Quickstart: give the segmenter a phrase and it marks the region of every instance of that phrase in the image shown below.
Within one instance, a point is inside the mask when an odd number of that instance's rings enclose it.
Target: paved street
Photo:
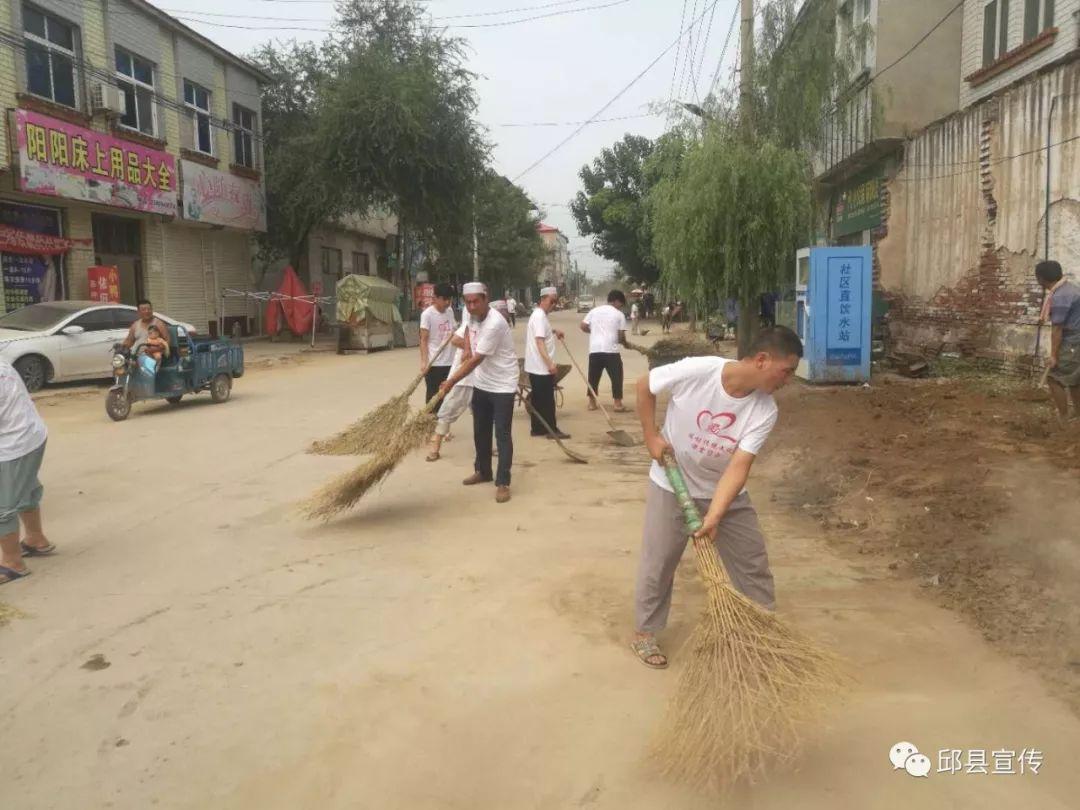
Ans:
[[[44,473],[46,530],[62,552],[53,559],[31,560],[33,577],[0,588],[0,598],[27,614],[0,629],[2,748],[0,752],[0,807],[12,810],[115,808],[462,808],[707,808],[717,804],[657,780],[641,759],[678,674],[678,646],[693,626],[703,593],[688,557],[680,574],[667,642],[675,660],[667,672],[646,670],[626,647],[645,484],[644,451],[611,448],[598,414],[586,413],[582,388],[568,377],[560,423],[592,464],[570,465],[550,442],[528,438],[527,416],[518,410],[512,503],[498,507],[489,488],[459,486],[471,469],[471,427],[463,422],[437,465],[416,454],[355,510],[328,525],[308,524],[295,515],[294,503],[350,464],[349,459],[308,456],[304,448],[398,391],[416,371],[415,349],[361,355],[312,354],[288,365],[253,370],[236,384],[231,402],[213,406],[206,395],[180,406],[139,405],[125,424],[108,421],[101,392],[47,398],[38,403],[51,431]],[[1015,662],[1004,659],[956,616],[922,599],[910,582],[891,580],[830,548],[778,484],[795,457],[776,445],[762,458],[751,489],[769,535],[782,612],[851,659],[856,685],[828,715],[829,727],[812,734],[798,773],[780,775],[753,792],[753,808],[1074,808],[1080,780],[1071,760],[1080,748],[1080,722]],[[933,774],[924,781],[891,771],[886,751],[901,738],[930,749],[1039,747],[1046,758],[1041,773],[1009,776]],[[583,360],[586,343],[569,312],[553,317]],[[627,357],[630,379],[645,370],[644,359]],[[781,410],[798,408],[800,391],[784,396]],[[618,421],[638,433],[632,414]]]

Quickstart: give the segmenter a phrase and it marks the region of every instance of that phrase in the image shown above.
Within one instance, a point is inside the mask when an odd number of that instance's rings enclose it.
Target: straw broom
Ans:
[[[842,688],[845,681],[839,659],[796,632],[775,615],[733,589],[709,539],[693,539],[695,560],[708,589],[707,608],[688,645],[690,655],[651,752],[663,773],[699,788],[721,792],[762,775],[768,766],[789,763],[798,753],[801,727],[820,712],[826,697]],[[674,460],[668,454],[663,463],[691,533],[698,531],[703,521]]]
[[[427,402],[423,409],[409,419],[388,439],[385,435],[380,437],[381,445],[375,455],[355,469],[330,482],[300,506],[301,512],[310,519],[328,520],[335,515],[353,506],[371,489],[387,477],[408,454],[426,443],[435,427],[437,420],[434,410],[445,395],[440,391]]]
[[[409,399],[426,375],[420,372],[402,393],[388,400],[348,427],[329,438],[314,442],[307,452],[322,455],[358,455],[381,452],[386,446],[386,436],[396,434],[407,419],[409,411]],[[436,357],[440,355],[452,338],[452,334],[439,347]]]

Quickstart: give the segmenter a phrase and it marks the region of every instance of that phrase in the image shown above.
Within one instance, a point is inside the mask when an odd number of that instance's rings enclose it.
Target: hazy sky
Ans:
[[[483,28],[452,28],[470,44],[470,66],[478,75],[479,117],[494,143],[494,166],[512,180],[576,129],[567,123],[589,120],[679,36],[684,0],[426,0],[423,4],[440,25],[456,26],[519,22]],[[630,89],[598,118],[640,117],[592,124],[517,182],[547,211],[545,219],[569,236],[572,255],[592,277],[604,276],[610,264],[591,252],[590,239],[579,236],[566,204],[579,188],[578,169],[627,132],[654,137],[665,131],[665,115],[649,115],[649,104],[665,103],[671,94],[677,51],[680,57],[674,97],[694,101],[691,77],[699,77],[698,93],[704,96],[717,67],[739,0],[685,0],[685,26],[700,17],[700,22]],[[154,0],[157,5],[229,50],[244,55],[266,40],[321,39],[325,35],[314,29],[327,28],[334,14],[331,0]],[[738,47],[738,30],[732,32],[719,81],[730,81]],[[560,126],[506,126],[506,124],[564,123]],[[693,71],[686,57],[692,43]]]

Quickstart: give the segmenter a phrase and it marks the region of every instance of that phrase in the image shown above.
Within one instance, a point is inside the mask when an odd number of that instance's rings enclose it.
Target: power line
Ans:
[[[552,127],[569,126],[583,124],[592,124],[637,119],[656,117],[660,113],[645,113],[639,114],[629,115],[583,121],[530,122],[514,123],[499,123],[494,126],[509,128],[544,127]]]
[[[740,8],[738,4],[735,4],[732,17],[719,60],[718,61],[716,70],[713,75],[707,95],[711,94],[716,86],[735,26],[738,21]]]
[[[452,29],[479,29],[515,26],[523,23],[566,16],[591,11],[606,9],[626,4],[633,0],[611,0],[611,2],[571,9],[564,10],[510,20],[486,23],[454,24],[441,25],[437,27]],[[259,31],[297,31],[323,33],[334,33],[336,29],[295,26],[271,26],[246,25],[235,23],[221,23],[195,17],[176,15],[175,19],[191,23],[197,23],[208,26],[220,28]],[[248,15],[235,15],[250,19],[261,19]],[[202,12],[186,12],[190,14],[199,14]]]
[[[696,58],[695,40],[697,33],[692,27],[688,33],[687,54],[683,59],[682,74],[679,83],[679,89],[677,95],[677,99],[682,99],[688,76],[693,74],[693,64]],[[694,5],[691,14],[691,18],[696,17],[699,4],[699,0],[694,0]]]
[[[711,38],[711,32],[716,11],[716,6],[714,5],[710,14],[703,45],[700,50],[700,58],[698,67],[696,72],[693,86],[695,99],[700,102],[700,97],[698,94],[698,87],[703,69],[708,45]]]
[[[887,66],[877,71],[871,79],[873,81],[908,57],[934,33],[955,13],[964,6],[964,0],[960,0],[954,7],[925,34],[917,41],[903,54]]]
[[[669,90],[668,103],[669,108],[675,96],[675,82],[678,70],[681,54],[682,36],[684,29],[687,0],[683,0],[679,26],[679,37]],[[670,123],[670,110],[668,116],[668,123]]]
[[[599,117],[623,96],[681,41],[683,34],[681,34],[666,47],[640,72],[595,113],[587,122],[580,125],[570,134],[513,179],[515,183],[522,177],[544,162],[583,131],[589,123]],[[696,26],[704,16],[704,13],[690,24],[689,30]],[[713,0],[713,8],[721,0]]]

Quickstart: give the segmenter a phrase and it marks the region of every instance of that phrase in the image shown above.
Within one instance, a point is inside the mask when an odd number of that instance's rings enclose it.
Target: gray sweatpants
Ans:
[[[650,481],[646,501],[642,548],[637,577],[635,600],[635,616],[637,631],[645,633],[658,633],[666,626],[671,603],[675,573],[681,558],[688,545],[688,531],[675,495]],[[733,501],[717,530],[715,546],[727,573],[736,589],[769,610],[775,607],[774,583],[758,518],[748,494],[744,492]],[[695,499],[703,515],[708,510],[709,499]]]

